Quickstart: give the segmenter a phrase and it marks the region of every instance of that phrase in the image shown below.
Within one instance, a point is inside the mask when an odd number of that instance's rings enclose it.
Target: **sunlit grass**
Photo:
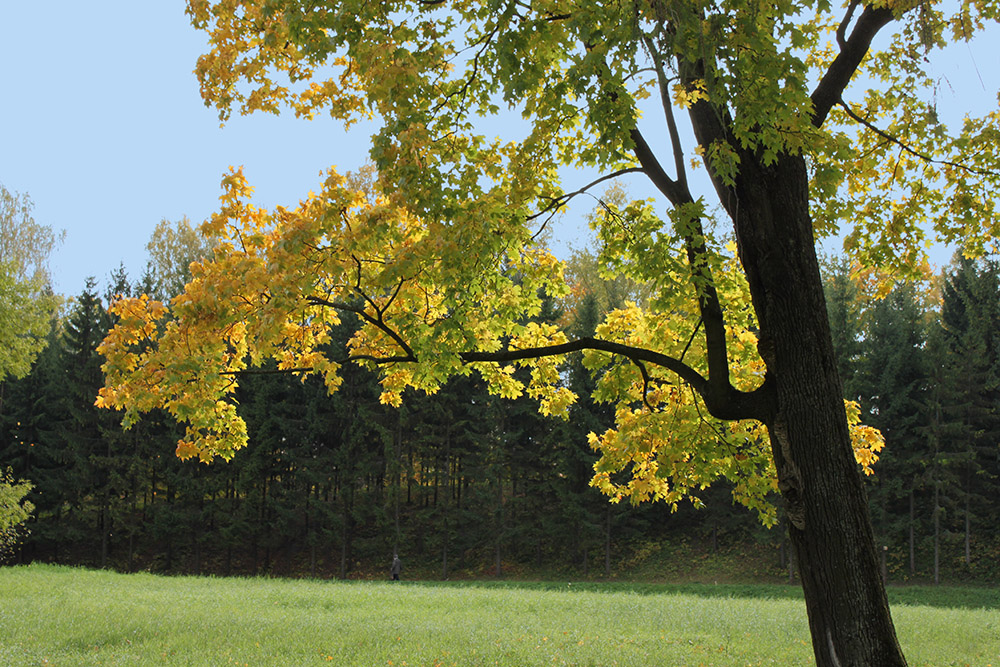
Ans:
[[[375,582],[337,582],[126,575],[37,565],[0,570],[0,665],[145,665],[149,664],[240,665],[559,665],[812,665],[803,603],[790,587],[707,587],[679,593],[666,587],[584,586],[565,584],[487,586]],[[905,604],[893,607],[899,634],[912,665],[1000,665],[1000,609],[966,609]]]

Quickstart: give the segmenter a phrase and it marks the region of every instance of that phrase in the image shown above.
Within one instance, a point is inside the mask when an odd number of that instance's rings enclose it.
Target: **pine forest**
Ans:
[[[597,457],[587,438],[613,425],[612,407],[591,400],[595,378],[572,354],[560,368],[560,382],[584,398],[570,407],[568,419],[541,416],[532,398],[500,399],[475,377],[455,377],[434,395],[410,390],[399,408],[381,402],[377,380],[362,367],[344,366],[341,390],[329,395],[320,378],[279,371],[272,365],[245,374],[237,398],[251,444],[231,460],[204,464],[173,455],[182,432],[171,417],[154,411],[123,431],[120,413],[94,406],[103,379],[98,346],[114,322],[107,305],[116,296],[149,293],[167,299],[184,287],[186,263],[206,251],[185,221],[161,224],[150,243],[150,264],[144,276],[133,282],[122,267],[110,273],[104,289],[93,279],[51,320],[46,345],[28,374],[0,384],[0,466],[12,480],[28,480],[33,515],[5,542],[7,562],[41,561],[170,573],[257,574],[345,578],[385,576],[393,553],[402,555],[408,575],[442,579],[551,573],[567,577],[623,577],[647,560],[653,577],[668,554],[685,560],[720,553],[759,563],[765,577],[794,576],[783,520],[767,529],[758,516],[733,501],[733,482],[719,482],[678,502],[613,502],[592,485]],[[830,324],[847,397],[860,405],[864,422],[881,430],[886,445],[865,481],[876,535],[888,581],[989,581],[1000,575],[1000,448],[1000,263],[958,257],[931,280],[900,282],[879,299],[844,259],[828,259],[823,265]],[[569,261],[569,296],[546,300],[538,321],[558,323],[579,336],[591,335],[608,310],[647,298],[642,285],[599,278],[590,252],[578,251]],[[329,346],[344,347],[358,324],[345,318]],[[682,574],[694,563],[673,562],[670,571]]]

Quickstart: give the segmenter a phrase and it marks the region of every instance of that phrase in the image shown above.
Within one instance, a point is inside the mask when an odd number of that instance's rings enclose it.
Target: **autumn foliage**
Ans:
[[[505,271],[467,270],[468,247],[492,242],[444,225],[430,225],[378,192],[360,176],[343,177],[331,170],[322,190],[293,209],[261,210],[248,202],[252,189],[237,169],[223,179],[222,209],[201,230],[215,246],[214,260],[193,264],[193,280],[169,306],[146,296],[119,299],[111,308],[118,322],[100,347],[107,379],[96,404],[125,410],[126,427],[146,411],[163,407],[188,428],[176,451],[180,458],[229,458],[247,443],[248,435],[234,398],[241,373],[273,359],[279,371],[320,375],[331,393],[339,388],[342,363],[361,363],[380,370],[383,403],[398,405],[407,388],[433,393],[452,375],[478,372],[495,394],[512,399],[526,392],[537,399],[542,414],[563,415],[576,397],[560,382],[560,355],[533,355],[511,363],[469,362],[470,353],[499,353],[564,345],[568,337],[553,326],[531,321],[540,310],[542,294],[566,294],[561,266],[542,246],[528,242],[514,251],[513,244],[493,250]],[[598,456],[593,484],[616,500],[662,500],[674,504],[688,496],[697,504],[697,492],[722,476],[733,481],[736,500],[759,511],[764,522],[774,522],[774,509],[767,497],[776,484],[766,431],[754,420],[724,422],[711,418],[693,390],[662,369],[598,350],[587,350],[583,363],[601,378],[594,398],[616,405],[616,426],[589,438]],[[696,335],[694,289],[660,296],[653,311],[632,304],[609,313],[597,333],[599,339],[683,359],[689,356],[696,371],[704,353]],[[746,287],[734,258],[719,255],[717,268],[728,299],[743,316],[731,318],[728,332],[736,382],[749,392],[763,377]],[[850,405],[857,459],[868,472],[883,444],[877,432],[858,424],[857,405]],[[362,323],[344,351],[330,349],[330,333],[344,311],[357,314]],[[517,378],[518,366],[530,371],[527,383]]]

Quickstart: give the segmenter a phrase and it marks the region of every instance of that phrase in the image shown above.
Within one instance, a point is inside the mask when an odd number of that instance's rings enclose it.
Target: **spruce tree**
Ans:
[[[972,560],[972,536],[977,527],[992,525],[997,517],[996,485],[999,473],[996,442],[1000,441],[1000,332],[1000,283],[996,261],[974,261],[959,257],[945,275],[941,311],[942,346],[947,353],[943,370],[946,376],[941,388],[943,418],[948,426],[937,463],[938,514],[944,514],[945,529],[962,537],[962,559],[968,567]]]
[[[928,456],[924,426],[928,420],[927,401],[928,372],[925,348],[926,334],[921,303],[912,283],[898,283],[886,297],[868,303],[862,314],[863,331],[858,347],[858,360],[851,385],[857,393],[866,423],[879,429],[885,439],[885,447],[871,477],[867,480],[874,528],[881,547],[887,547],[896,559],[907,553],[912,533],[916,528],[909,512],[912,495],[921,493],[923,469]]]

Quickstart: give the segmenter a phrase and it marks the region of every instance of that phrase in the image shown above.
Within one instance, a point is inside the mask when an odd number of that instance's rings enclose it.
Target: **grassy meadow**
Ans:
[[[803,603],[798,589],[790,586],[525,583],[342,582],[306,580],[170,577],[35,565],[0,569],[0,665],[310,665],[421,666],[468,665],[581,665],[688,666],[808,665],[813,663]],[[894,620],[911,665],[1000,667],[1000,593],[994,589],[892,589]]]

